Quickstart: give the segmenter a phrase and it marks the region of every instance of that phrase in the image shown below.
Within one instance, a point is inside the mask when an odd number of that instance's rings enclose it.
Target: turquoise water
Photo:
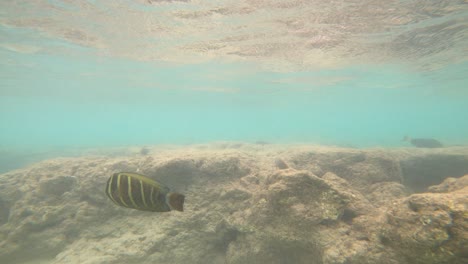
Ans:
[[[466,262],[461,248],[466,188],[462,190],[468,168],[468,1],[443,0],[216,0],[17,0],[0,2],[0,263],[8,263],[175,263],[355,263]],[[172,204],[165,185],[187,196],[183,214],[151,215],[133,209],[150,209],[150,204]],[[106,188],[110,175],[121,172],[142,173],[149,178],[113,177]],[[128,210],[111,205],[118,199]],[[405,135],[420,140],[403,142]],[[438,148],[416,150],[429,144]],[[313,144],[345,147],[350,149],[317,146]]]
[[[214,56],[198,61],[166,61],[157,57],[145,58],[127,55],[133,51],[145,54],[145,50],[127,50],[121,54],[104,46],[113,44],[112,39],[102,47],[75,42],[53,30],[47,32],[49,25],[36,26],[11,23],[4,12],[1,26],[0,71],[0,146],[11,148],[20,147],[24,148],[137,145],[166,143],[183,144],[225,140],[234,141],[303,142],[361,147],[378,146],[407,146],[401,139],[404,135],[435,138],[449,145],[468,144],[468,65],[465,48],[456,56],[457,60],[445,62],[438,57],[433,58],[421,55],[408,61],[397,58],[360,60],[328,66],[323,65],[292,68],[285,70],[248,56],[239,60],[229,60]],[[65,17],[71,5],[52,0],[54,21],[69,24],[77,18]],[[179,4],[150,7],[156,12],[163,10],[191,10],[189,4]],[[408,40],[404,47],[410,52],[425,48]],[[446,45],[446,51],[455,52],[456,43],[466,41],[457,36],[452,39],[453,45]],[[459,25],[464,25],[467,21],[458,19],[466,10],[452,14]],[[23,18],[38,16],[33,6]],[[437,67],[425,69],[428,59],[432,63],[441,61]],[[438,24],[441,17],[424,20],[431,25]],[[304,61],[292,59],[287,63],[303,65]],[[149,11],[139,5],[132,7],[141,12]],[[120,32],[117,40],[124,38],[127,31]],[[323,57],[335,56],[325,49]],[[88,22],[79,29],[86,33]],[[134,41],[147,43],[144,36]],[[185,38],[179,37],[179,41],[190,42]]]

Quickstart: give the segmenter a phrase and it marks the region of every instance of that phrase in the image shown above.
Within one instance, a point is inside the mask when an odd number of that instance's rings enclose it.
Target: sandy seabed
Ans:
[[[0,175],[0,264],[50,263],[105,264],[118,263],[297,263],[325,264],[380,263],[384,264],[445,263],[468,263],[468,147],[458,147],[431,149],[404,148],[382,149],[358,149],[308,145],[249,144],[242,143],[215,143],[203,145],[183,146],[160,146],[88,151],[79,157],[51,159]],[[104,190],[108,176],[121,171],[138,172],[163,182],[174,190],[186,194],[185,212],[153,213],[117,207],[106,197]]]

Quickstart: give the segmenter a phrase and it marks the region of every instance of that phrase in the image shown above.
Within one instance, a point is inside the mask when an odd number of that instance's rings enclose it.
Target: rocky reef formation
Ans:
[[[227,143],[165,149],[148,147],[143,155],[138,151],[130,151],[120,156],[96,156],[54,159],[0,175],[0,263],[69,263],[92,264],[131,263],[274,263],[346,264],[357,263],[407,264],[420,263],[468,263],[468,174],[468,148],[420,149],[347,149],[316,146],[281,146],[270,144],[231,144]],[[111,174],[120,171],[134,171],[157,179],[186,195],[185,212],[156,213],[144,212],[118,207],[107,198],[104,192],[106,181]]]

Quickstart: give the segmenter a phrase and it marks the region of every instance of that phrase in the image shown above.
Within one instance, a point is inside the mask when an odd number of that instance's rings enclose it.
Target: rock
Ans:
[[[395,182],[382,182],[374,184],[369,187],[369,192],[364,194],[370,202],[372,200],[372,204],[377,207],[384,205],[390,205],[394,200],[408,196],[410,192],[405,186],[399,183]]]
[[[395,204],[389,208],[387,215],[387,222],[383,227],[380,233],[382,243],[386,246],[402,254],[409,263],[465,263],[468,259],[468,216],[467,212],[468,198],[468,185],[463,188],[455,192],[436,194],[427,193],[421,194],[415,194]]]
[[[428,190],[430,192],[435,192],[439,193],[444,192],[451,192],[459,190],[463,188],[468,185],[468,175],[458,178],[454,178],[450,177],[444,180],[441,184],[429,187]]]
[[[345,180],[332,173],[326,173],[322,178],[335,190],[343,196],[343,200],[347,202],[347,206],[343,210],[340,220],[351,223],[354,218],[361,215],[366,214],[373,210],[373,205],[359,192],[353,189],[349,183]]]
[[[289,238],[281,235],[277,235],[273,233],[258,233],[250,235],[242,235],[234,242],[230,244],[229,249],[227,253],[225,262],[220,263],[242,264],[247,263],[270,263],[274,264],[291,263],[304,263],[317,264],[322,263],[321,258],[321,254],[318,246],[311,241],[306,241],[293,237]]]
[[[410,158],[402,160],[400,163],[401,169],[404,176],[404,184],[417,192],[421,192],[427,189],[427,187],[441,183],[446,177],[459,177],[468,174],[468,155],[462,154],[438,153],[437,153],[414,156]]]
[[[467,182],[468,176],[457,178],[441,177],[437,185],[429,188],[429,193],[411,193],[415,190],[423,191],[435,177],[414,185],[412,179],[425,179],[416,172],[425,170],[414,166],[421,164],[413,161],[429,159],[435,162],[445,162],[448,156],[460,157],[468,154],[468,149],[421,149],[365,150],[308,146],[291,146],[243,144],[238,146],[225,145],[213,147],[206,145],[152,150],[150,155],[143,156],[134,151],[119,150],[117,155],[53,159],[0,175],[0,263],[21,263],[40,260],[48,264],[71,263],[224,263],[315,263],[319,264],[356,263],[410,264],[415,263],[467,263]],[[183,192],[186,196],[184,212],[155,213],[130,210],[114,205],[106,196],[103,189],[109,176],[122,170],[139,172],[159,180],[175,190]],[[434,156],[443,158],[434,160]]]
[[[266,229],[270,228],[272,232],[282,229],[286,232],[295,231],[288,228],[290,226],[304,226],[304,230],[298,229],[291,235],[303,235],[306,230],[317,225],[340,220],[344,210],[348,202],[344,196],[324,180],[312,174],[302,171],[289,170],[291,171],[283,171],[273,175],[268,179],[266,188],[262,194],[256,193],[259,200],[258,206],[254,208],[255,214],[250,216],[251,220]]]
[[[331,172],[345,179],[356,189],[363,191],[367,189],[369,185],[380,182],[402,182],[402,177],[399,165],[398,159],[380,151],[371,151],[353,150],[333,149],[319,152],[304,152],[296,154],[292,159],[295,164],[294,168],[308,170],[321,177],[326,172]]]
[[[59,196],[73,189],[75,185],[77,180],[76,177],[72,176],[58,176],[51,179],[46,179],[39,182],[39,188],[40,192],[44,195],[50,195]]]
[[[8,220],[10,211],[10,207],[7,203],[7,202],[0,199],[0,225],[1,225],[5,224]]]

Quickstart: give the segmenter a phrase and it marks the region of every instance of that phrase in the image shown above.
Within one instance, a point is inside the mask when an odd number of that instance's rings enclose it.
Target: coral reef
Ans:
[[[218,143],[217,144],[167,148],[148,148],[148,153],[142,156],[139,150],[124,152],[121,156],[103,155],[52,159],[0,175],[0,263],[20,264],[31,261],[56,264],[63,263],[107,264],[116,263],[302,263],[323,264],[380,263],[384,264],[443,263],[468,263],[468,174],[468,170],[461,161],[468,159],[468,148],[418,149],[351,149],[303,145],[243,144]],[[119,171],[133,171],[153,177],[186,195],[185,211],[165,213],[140,212],[115,206],[104,194],[105,182],[111,174]]]

